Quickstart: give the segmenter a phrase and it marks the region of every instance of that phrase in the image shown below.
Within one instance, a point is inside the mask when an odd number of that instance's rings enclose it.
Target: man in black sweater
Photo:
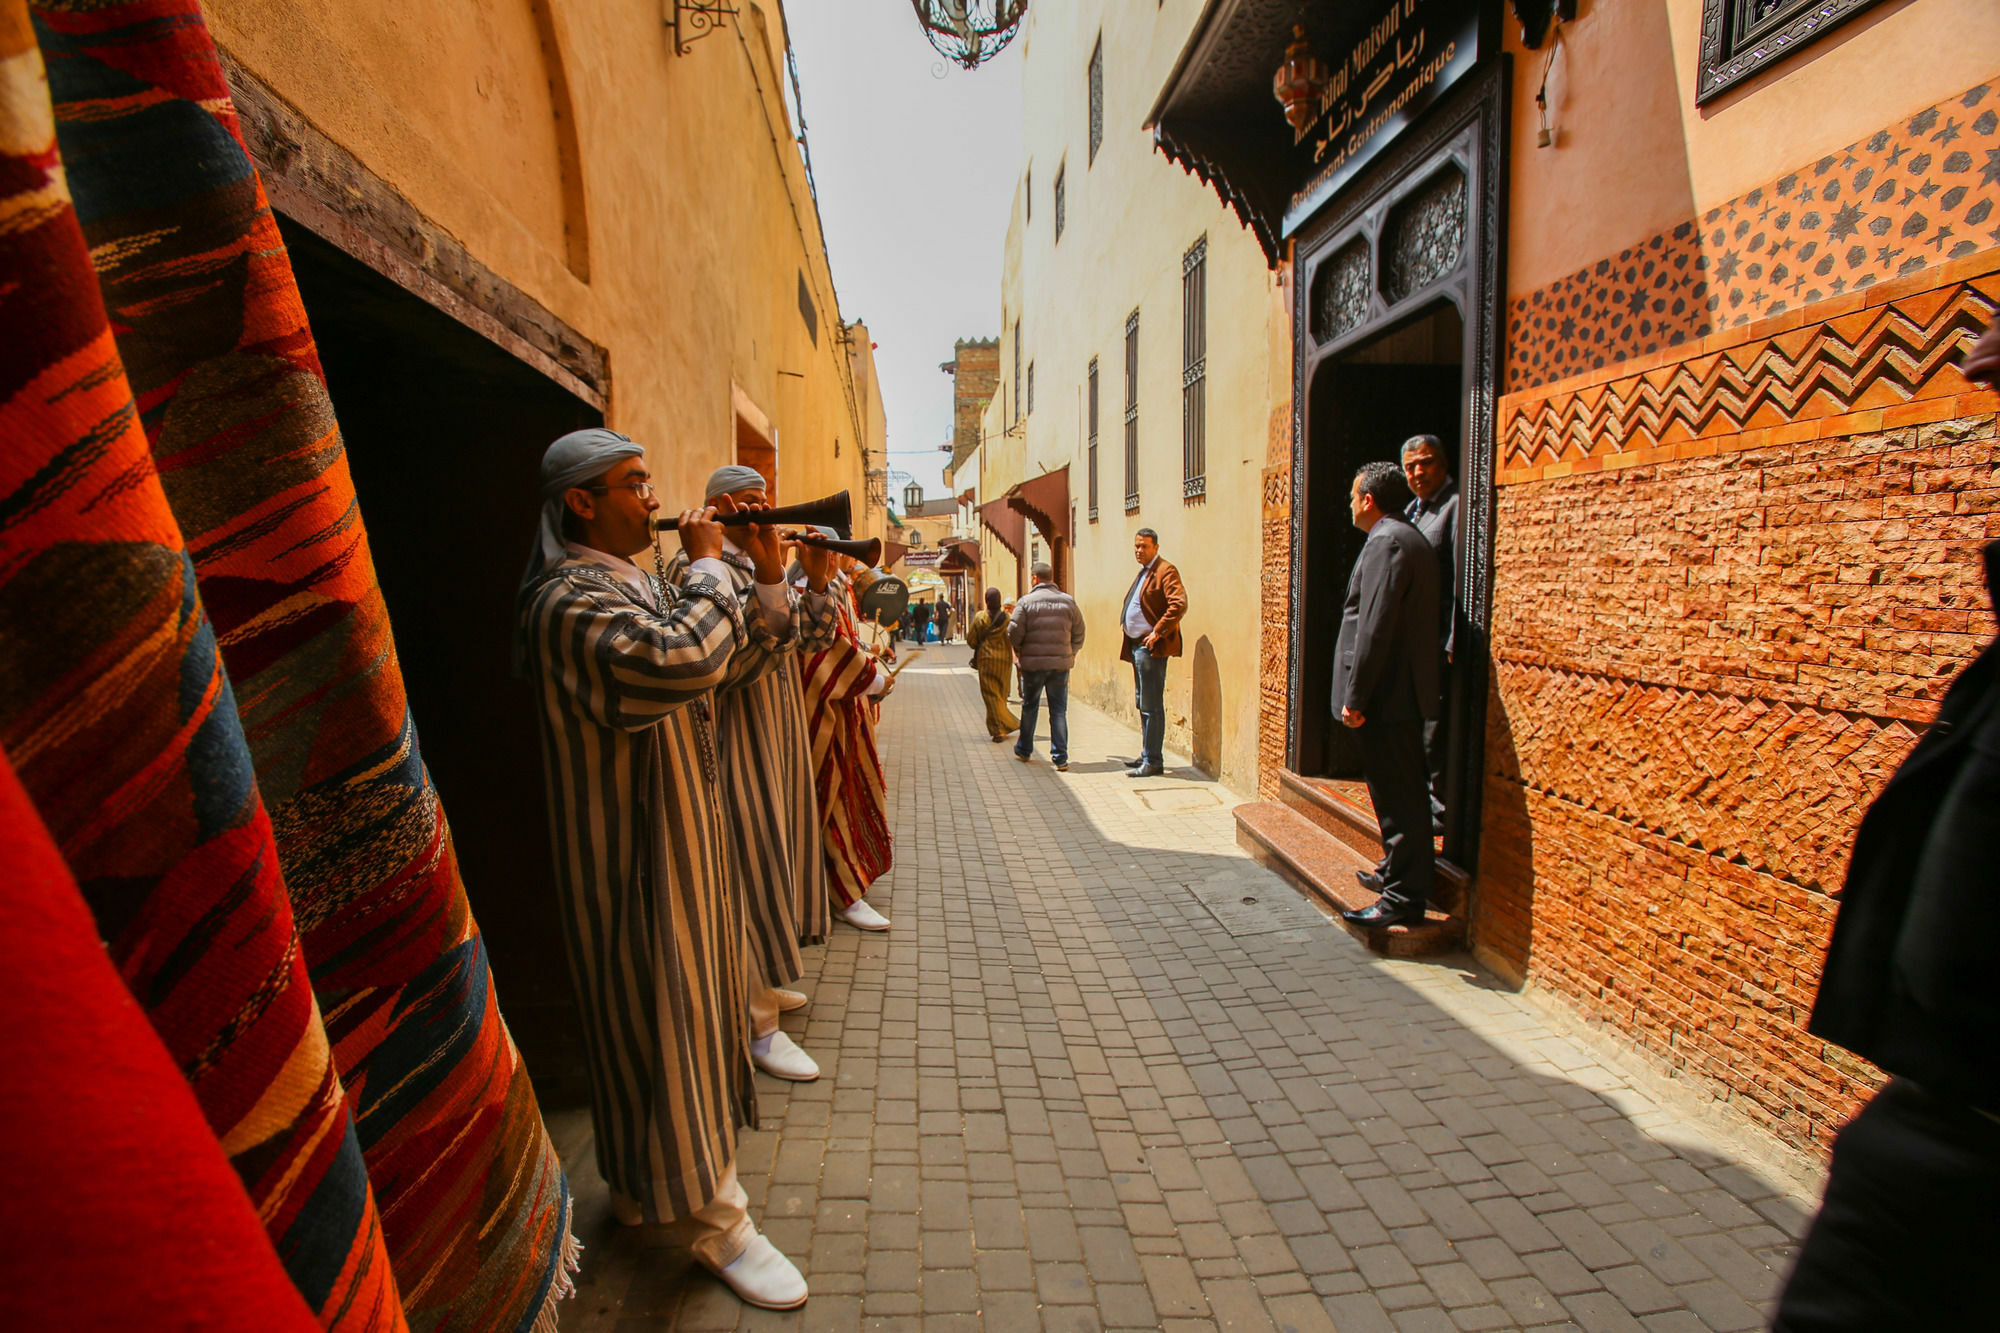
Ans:
[[[1872,1061],[1891,1078],[1836,1138],[1826,1195],[1779,1304],[1776,1333],[1888,1329],[1970,1329],[2000,1324],[2000,1302],[1989,1267],[2000,1252],[2000,915],[2000,644],[1990,644],[1954,681],[1934,722],[1868,810],[1857,835],[1809,1031]],[[2000,370],[2000,323],[1988,329],[1962,366],[1965,377],[1992,383]],[[2000,610],[2000,541],[1984,548],[1986,588]]]
[[[1343,915],[1357,923],[1376,927],[1422,923],[1434,876],[1428,775],[1423,739],[1424,723],[1438,713],[1438,572],[1435,552],[1422,533],[1402,516],[1412,497],[1402,470],[1390,462],[1364,464],[1353,481],[1350,507],[1355,525],[1368,534],[1350,577],[1335,656],[1331,706],[1341,723],[1359,732],[1366,778],[1386,851],[1379,877],[1362,875],[1363,884],[1380,891],[1378,903]]]

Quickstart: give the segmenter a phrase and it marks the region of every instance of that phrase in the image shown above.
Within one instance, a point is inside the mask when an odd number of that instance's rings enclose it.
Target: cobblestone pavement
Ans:
[[[1072,771],[1019,763],[984,736],[976,680],[950,647],[907,669],[885,711],[884,738],[899,863],[872,899],[896,922],[886,936],[844,928],[812,958],[812,1006],[786,1023],[826,1072],[818,1083],[788,1086],[760,1076],[765,1128],[744,1137],[739,1169],[765,1230],[806,1272],[814,1294],[803,1312],[750,1311],[688,1262],[671,1229],[618,1229],[591,1160],[587,1113],[551,1119],[576,1185],[586,1268],[563,1322],[572,1333],[742,1329],[1111,1330],[1426,1330],[1555,1327],[1668,1331],[1757,1329],[1812,1203],[1642,1077],[1621,1073],[1465,960],[1392,963],[1375,958],[1235,846],[1229,794],[1186,769],[1136,783],[1122,776],[1134,734],[1090,709],[1072,707]]]

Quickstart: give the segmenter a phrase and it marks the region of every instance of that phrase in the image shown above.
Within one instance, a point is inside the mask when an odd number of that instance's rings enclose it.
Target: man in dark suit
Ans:
[[[2000,643],[1991,643],[1955,680],[1931,725],[1864,816],[1857,834],[1809,1031],[1868,1060],[1890,1075],[1887,1085],[1843,1128],[1835,1141],[1826,1193],[1778,1306],[1775,1333],[1825,1333],[1832,1330],[1991,1328],[1997,1319],[1991,1267],[2000,1243],[2000,1026],[2000,793]],[[1992,383],[2000,376],[2000,323],[1988,329],[1961,367],[1966,378]],[[2000,541],[1984,548],[1986,590],[2000,613]]]
[[[1440,694],[1444,693],[1454,655],[1456,619],[1455,585],[1458,490],[1449,468],[1442,443],[1436,435],[1420,434],[1405,441],[1401,450],[1403,472],[1414,497],[1403,513],[1431,544],[1438,560],[1439,594]],[[1433,834],[1443,834],[1444,757],[1446,744],[1446,708],[1441,703],[1438,716],[1425,722],[1424,741],[1430,776],[1431,827]]]
[[[1380,877],[1361,875],[1363,883],[1380,890],[1379,902],[1345,915],[1349,921],[1372,926],[1421,923],[1431,892],[1435,860],[1430,831],[1428,774],[1423,743],[1423,724],[1439,712],[1437,556],[1424,536],[1401,515],[1412,497],[1401,469],[1389,462],[1363,465],[1353,481],[1350,507],[1355,525],[1368,534],[1349,581],[1335,657],[1331,707],[1343,724],[1358,731],[1369,792],[1379,823],[1385,854]]]

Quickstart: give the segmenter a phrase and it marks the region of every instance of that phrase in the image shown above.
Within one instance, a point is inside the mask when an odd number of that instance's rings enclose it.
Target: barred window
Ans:
[[[1089,520],[1098,521],[1099,513],[1098,425],[1099,421],[1099,390],[1098,361],[1094,356],[1087,365],[1087,495]]]
[[[1059,242],[1065,227],[1066,215],[1065,182],[1066,165],[1059,166],[1053,189],[1054,213],[1054,239]]]
[[[1026,383],[1026,414],[1031,415],[1034,409],[1035,393],[1035,365],[1031,360],[1027,366]]]
[[[1138,348],[1139,312],[1135,309],[1127,319],[1125,331],[1125,506],[1127,513],[1138,510],[1140,502],[1138,468]]]
[[[1093,164],[1103,138],[1103,67],[1102,38],[1100,33],[1093,51],[1088,69],[1089,133],[1089,162]]]
[[[1206,239],[1204,235],[1183,255],[1183,455],[1184,500],[1205,496],[1205,265]]]
[[[1022,375],[1020,323],[1018,319],[1014,322],[1012,342],[1013,372],[1013,415],[1016,422],[1022,417]]]

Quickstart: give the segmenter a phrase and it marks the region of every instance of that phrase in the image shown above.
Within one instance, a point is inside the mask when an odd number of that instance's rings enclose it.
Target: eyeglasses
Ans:
[[[649,481],[634,482],[606,485],[594,485],[582,488],[595,493],[600,493],[620,489],[633,491],[641,500],[653,498],[655,492],[653,484]]]

